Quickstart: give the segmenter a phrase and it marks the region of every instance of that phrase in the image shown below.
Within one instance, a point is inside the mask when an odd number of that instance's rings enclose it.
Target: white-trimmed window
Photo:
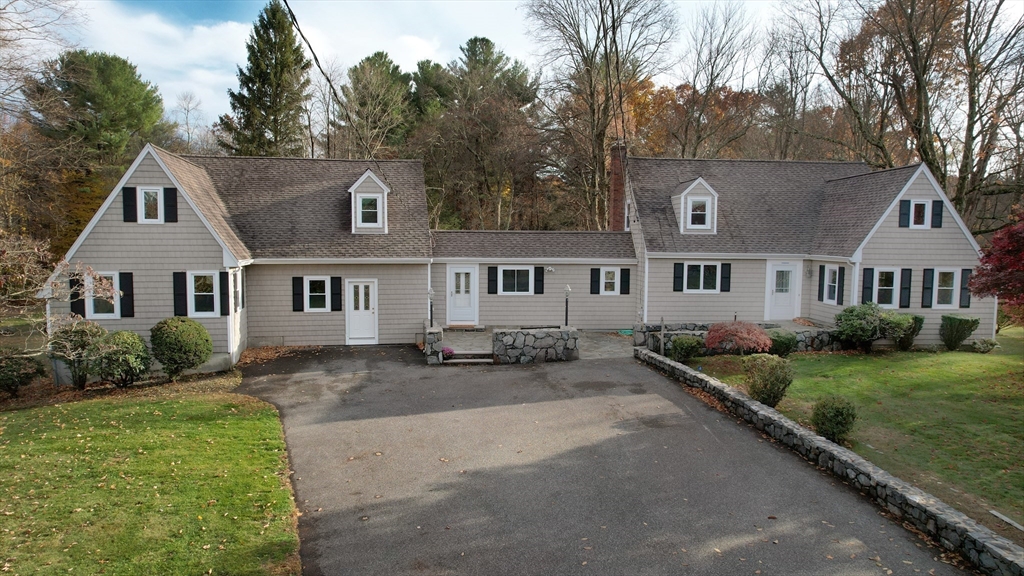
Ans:
[[[94,288],[95,278],[91,275],[86,275],[85,281],[86,291],[86,319],[115,319],[120,318],[120,303],[119,274],[114,272],[97,272],[94,277],[101,278],[110,283],[113,289],[113,296],[111,301],[101,297],[94,297]]]
[[[382,228],[384,217],[384,198],[383,194],[361,194],[356,194],[357,226],[365,228]]]
[[[875,269],[875,275],[874,300],[881,308],[898,308],[899,299],[899,269]]]
[[[615,295],[619,294],[619,268],[600,268],[600,275],[601,280],[600,295]]]
[[[711,198],[707,197],[695,197],[691,196],[687,198],[687,217],[688,227],[694,229],[710,229],[711,225],[710,214]]]
[[[188,312],[190,317],[218,317],[220,314],[218,298],[219,292],[219,273],[214,271],[188,272]]]
[[[152,224],[163,223],[164,219],[164,208],[163,195],[164,193],[162,188],[138,188],[138,197],[137,201],[138,211],[138,222]]]
[[[533,267],[499,267],[499,294],[513,294],[528,295],[533,293]]]
[[[960,270],[954,269],[935,269],[934,308],[958,308],[957,294],[958,292]]]
[[[330,309],[330,295],[329,290],[330,282],[330,278],[325,276],[306,276],[304,280],[305,289],[304,302],[306,312],[328,312]]]
[[[685,267],[684,292],[697,293],[718,293],[720,284],[720,268],[719,263],[703,263],[695,264],[687,263]]]
[[[825,287],[824,302],[828,304],[836,305],[838,298],[838,289],[839,291],[838,281],[839,271],[838,266],[829,266],[827,265],[825,269]]]
[[[911,209],[910,228],[930,228],[931,214],[931,202],[923,200],[916,200],[911,202]]]

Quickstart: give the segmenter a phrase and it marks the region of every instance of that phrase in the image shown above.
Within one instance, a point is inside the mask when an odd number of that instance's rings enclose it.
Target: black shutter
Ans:
[[[900,291],[899,306],[901,308],[910,308],[912,273],[912,269],[901,269]]]
[[[122,187],[123,219],[124,222],[137,222],[137,193],[135,187]]]
[[[873,301],[873,292],[874,268],[864,268],[863,273],[863,282],[861,304],[868,303]]]
[[[723,263],[721,266],[720,292],[730,292],[731,288],[731,264],[727,263]]]
[[[304,311],[304,277],[292,277],[292,303],[294,312],[300,312]]]
[[[490,266],[487,270],[487,294],[498,294],[498,268],[495,266]]]
[[[962,269],[961,272],[960,300],[959,305],[960,308],[969,308],[970,306],[971,297],[968,285],[969,285],[970,278],[972,273],[972,269]]]
[[[85,301],[81,290],[82,284],[82,280],[79,278],[69,278],[70,298],[70,308],[72,313],[84,318],[85,316]]]
[[[177,197],[177,188],[164,188],[163,195],[164,193],[164,223],[174,223],[178,222],[178,215],[177,208],[178,204]]]
[[[228,316],[230,312],[230,302],[229,298],[230,294],[230,284],[228,271],[219,271],[219,278],[220,304],[220,316]]]
[[[820,303],[824,301],[825,286],[826,266],[824,265],[819,265],[819,275],[818,288],[817,299]]]
[[[931,228],[942,228],[943,210],[944,204],[942,200],[934,200],[932,204],[932,213]]]
[[[901,200],[899,208],[899,227],[903,228],[907,228],[910,226],[911,206],[911,200]]]
[[[245,310],[246,304],[246,269],[242,267],[241,272],[241,288],[241,296],[240,300],[241,308]]]
[[[684,287],[684,263],[674,263],[673,291],[678,292],[682,292]]]
[[[590,294],[600,294],[600,268],[591,268],[590,273]]]
[[[119,275],[119,288],[121,292],[120,301],[120,318],[129,318],[134,317],[134,298],[133,273],[129,272],[121,272]]]
[[[188,303],[187,280],[185,272],[173,272],[173,303],[175,316],[188,316]]]
[[[330,311],[343,311],[342,277],[331,277],[330,282],[331,302]]]
[[[844,305],[845,272],[845,266],[839,266],[838,270],[836,305]]]
[[[620,271],[620,295],[626,295],[630,294],[630,268],[622,268]]]
[[[923,276],[921,308],[932,308],[933,296],[934,269],[924,269]]]
[[[545,267],[539,266],[534,268],[534,295],[540,295],[544,294],[544,275]]]

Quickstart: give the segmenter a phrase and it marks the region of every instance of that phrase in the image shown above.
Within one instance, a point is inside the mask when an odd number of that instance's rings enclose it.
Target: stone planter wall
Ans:
[[[797,351],[836,351],[841,350],[841,343],[835,338],[829,330],[818,328],[806,327],[808,328],[793,331],[797,337]],[[654,352],[660,352],[660,343],[661,325],[654,325],[634,324],[634,346],[645,347]],[[671,348],[671,340],[676,336],[686,334],[704,337],[711,324],[692,323],[686,324],[665,324],[666,356]],[[767,329],[779,328],[779,324],[765,323],[757,323],[761,327]],[[714,352],[704,351],[709,355]]]
[[[775,410],[753,400],[740,391],[704,374],[643,348],[634,348],[635,357],[659,369],[689,386],[699,388],[715,397],[730,411],[823,469],[867,495],[897,518],[910,523],[933,538],[945,548],[959,554],[984,573],[1001,576],[1024,576],[1024,549],[1005,539],[929,494],[889,474],[853,452],[827,440],[802,427]]]
[[[492,339],[494,356],[499,364],[524,364],[538,362],[575,360],[579,359],[578,348],[579,331],[571,327],[562,327],[558,329],[526,329],[494,330]]]
[[[424,353],[426,357],[428,365],[440,365],[443,361],[442,357],[443,339],[443,330],[439,327],[429,328],[427,322],[424,323]]]

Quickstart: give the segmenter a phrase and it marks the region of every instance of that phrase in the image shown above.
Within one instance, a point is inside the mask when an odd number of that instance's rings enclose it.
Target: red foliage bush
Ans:
[[[1024,210],[1018,209],[1016,224],[1004,228],[996,233],[992,238],[990,246],[984,249],[980,264],[970,279],[970,291],[977,296],[998,296],[1006,311],[1018,323],[1024,322],[1024,256]]]
[[[728,352],[738,353],[759,352],[766,352],[771,348],[772,342],[770,337],[764,329],[751,322],[735,321],[714,324],[710,327],[705,340],[705,348]]]

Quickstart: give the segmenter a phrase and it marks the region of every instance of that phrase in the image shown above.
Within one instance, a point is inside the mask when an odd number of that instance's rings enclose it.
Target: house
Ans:
[[[827,324],[843,306],[869,301],[927,317],[919,343],[937,343],[939,316],[952,310],[982,317],[979,335],[989,336],[994,330],[994,300],[972,298],[965,288],[979,248],[927,170],[918,165],[879,172],[857,163],[650,159],[627,157],[622,146],[613,149],[610,200],[611,232],[429,231],[422,165],[419,161],[180,156],[150,145],[144,148],[65,256],[69,262],[86,264],[111,280],[121,296],[112,303],[89,297],[90,285],[72,284],[72,290],[86,296],[72,303],[48,300],[48,315],[76,313],[113,330],[131,329],[145,336],[157,321],[175,315],[194,317],[209,330],[215,345],[210,367],[231,366],[248,346],[398,344],[415,342],[428,318],[445,327],[548,326],[564,323],[566,289],[570,290],[570,324],[583,329],[622,329],[639,322],[791,319],[800,315]]]

